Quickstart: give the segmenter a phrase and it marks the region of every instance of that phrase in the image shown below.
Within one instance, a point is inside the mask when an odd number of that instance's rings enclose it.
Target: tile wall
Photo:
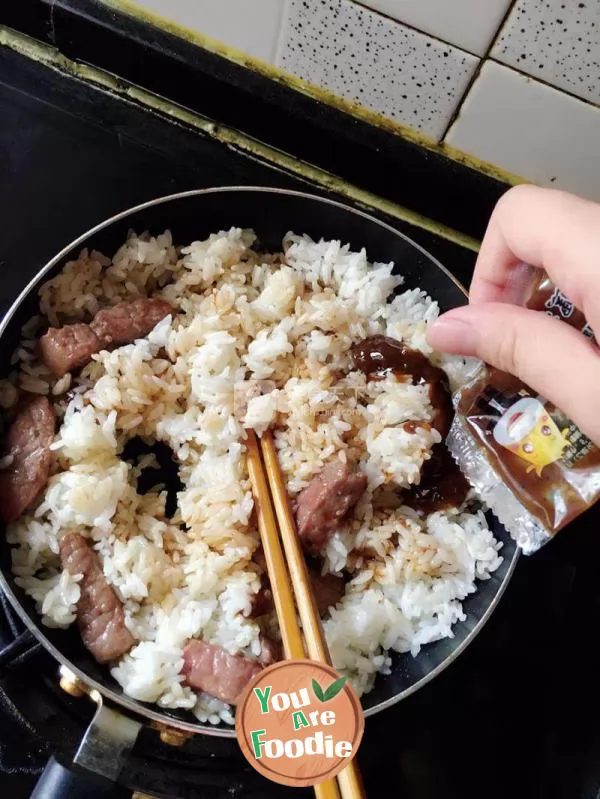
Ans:
[[[353,0],[137,0],[140,4],[183,26],[206,35],[355,104],[355,108],[373,112],[436,143],[445,144],[514,175],[545,185],[562,187],[600,201],[600,0]]]

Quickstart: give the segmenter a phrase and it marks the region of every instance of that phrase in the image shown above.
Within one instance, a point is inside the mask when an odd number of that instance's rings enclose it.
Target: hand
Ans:
[[[600,351],[597,345],[574,328],[545,314],[517,306],[510,278],[521,263],[544,269],[555,284],[585,316],[590,327],[600,333],[600,206],[567,193],[530,186],[518,186],[507,192],[496,205],[484,238],[470,290],[470,305],[445,313],[428,330],[428,341],[433,348],[445,352],[476,356],[493,366],[513,374],[565,412],[596,444],[600,445]]]

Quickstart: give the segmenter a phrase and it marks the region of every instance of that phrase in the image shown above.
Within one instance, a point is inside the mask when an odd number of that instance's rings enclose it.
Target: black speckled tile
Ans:
[[[445,0],[357,0],[362,4],[368,6],[412,27],[455,45],[460,48],[477,55],[484,55],[496,33],[510,5],[512,0]]]
[[[517,0],[515,5],[492,51],[492,55],[495,59],[596,104],[600,104],[600,0]]]
[[[391,119],[416,129],[433,138],[440,138],[460,100],[478,63],[476,57],[346,0],[289,0],[286,18],[277,56],[277,64],[284,70]]]

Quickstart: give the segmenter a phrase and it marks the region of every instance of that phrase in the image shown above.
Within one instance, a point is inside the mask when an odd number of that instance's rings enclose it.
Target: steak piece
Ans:
[[[114,306],[98,312],[89,326],[101,342],[101,348],[115,348],[132,342],[149,334],[160,321],[172,312],[171,306],[163,300],[155,298],[144,298],[129,302],[121,302]]]
[[[231,655],[222,648],[197,639],[190,639],[185,646],[183,652],[184,664],[181,673],[185,675],[187,685],[195,691],[203,691],[229,704],[236,704],[242,690],[249,680],[262,670],[263,666],[258,662],[241,655]]]
[[[355,470],[351,464],[335,460],[325,465],[321,471],[299,495],[296,500],[296,520],[298,532],[304,549],[310,554],[317,555],[322,551],[333,534],[342,524],[367,487],[367,476]]]
[[[79,533],[74,532],[64,535],[60,541],[60,555],[63,568],[73,575],[84,574],[80,584],[81,594],[77,607],[77,619],[83,643],[99,663],[104,663],[117,659],[129,650],[135,644],[135,639],[125,625],[122,603],[104,575],[98,557],[87,540]]]
[[[149,334],[160,321],[172,312],[171,306],[163,300],[156,298],[142,298],[131,302],[125,301],[98,312],[90,325],[80,323],[57,328],[50,328],[40,340],[39,345],[40,355],[44,363],[58,378],[69,372],[81,368],[87,364],[95,353],[105,349],[112,349],[132,342]]]
[[[54,438],[56,421],[55,412],[48,398],[44,396],[30,395],[21,404],[14,419],[6,432],[4,443],[4,456],[12,459],[6,469],[0,472],[0,517],[7,524],[18,519],[21,515],[35,500],[48,481],[53,458],[50,446]]]
[[[102,349],[100,341],[89,325],[81,323],[57,328],[50,328],[40,340],[39,345],[39,351],[41,359],[52,373],[58,377],[62,377],[67,373],[85,366],[91,359],[92,355]]]

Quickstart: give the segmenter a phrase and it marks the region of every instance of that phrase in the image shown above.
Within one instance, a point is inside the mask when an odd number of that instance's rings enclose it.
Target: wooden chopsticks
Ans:
[[[247,446],[248,450],[247,461],[254,497],[259,529],[278,620],[282,636],[285,659],[303,659],[306,655],[302,635],[296,614],[293,595],[287,573],[287,568],[278,535],[276,523],[268,487],[254,430],[248,430]]]
[[[311,659],[331,665],[331,660],[313,594],[305,559],[301,549],[290,507],[282,472],[279,465],[276,448],[271,432],[267,430],[261,438],[261,447],[282,541],[293,587],[307,647],[308,655]]]
[[[285,659],[305,657],[331,665],[331,660],[316,605],[305,560],[300,545],[271,431],[262,434],[260,451],[254,430],[247,430],[248,465],[257,511],[258,524],[284,647]],[[317,799],[341,799],[353,799],[364,799],[365,794],[357,764],[354,760],[337,776],[337,781],[330,780],[313,787]],[[290,577],[302,626],[300,630],[290,583]]]

